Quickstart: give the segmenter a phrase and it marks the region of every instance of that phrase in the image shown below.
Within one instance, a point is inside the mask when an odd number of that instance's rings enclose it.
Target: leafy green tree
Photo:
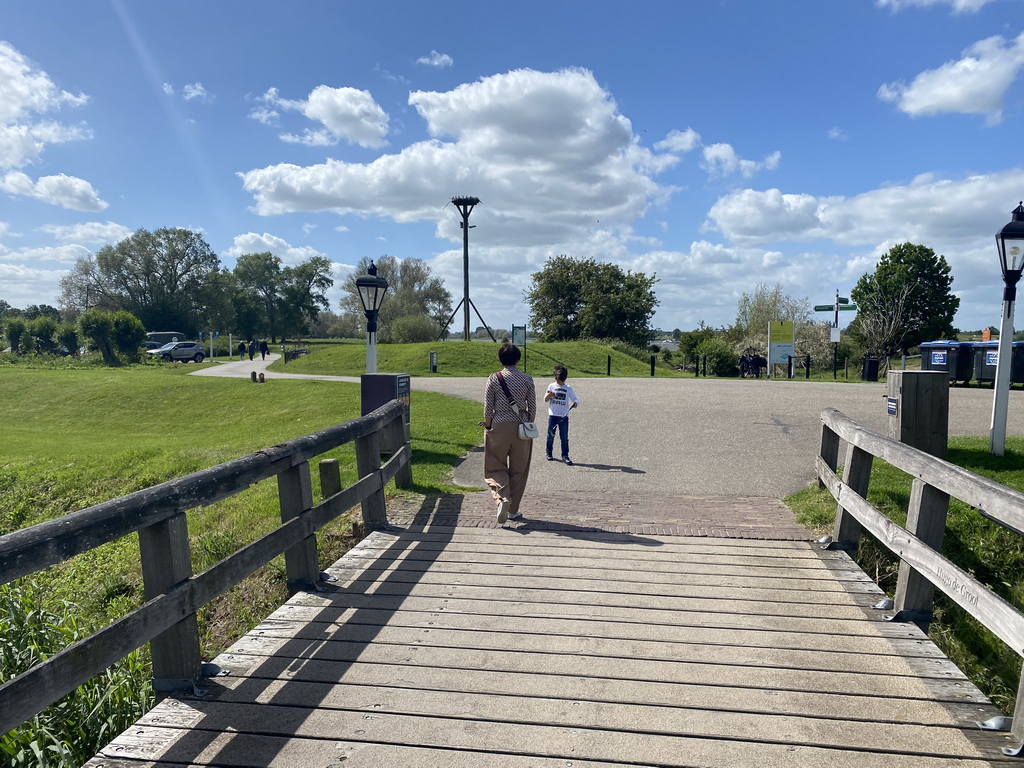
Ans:
[[[135,362],[139,360],[141,348],[146,338],[146,329],[140,320],[132,314],[125,311],[119,311],[112,314],[111,335],[111,342],[120,356],[128,361]]]
[[[58,322],[48,315],[40,314],[35,317],[28,325],[29,332],[33,338],[35,349],[42,353],[51,354],[56,352],[57,344],[55,338],[58,327]]]
[[[624,272],[616,265],[562,255],[549,259],[542,271],[532,274],[532,283],[525,296],[530,308],[530,324],[538,330],[541,341],[577,340],[586,338],[617,339],[641,348],[647,347],[651,332],[650,322],[658,301],[652,289],[658,278],[637,272]]]
[[[101,354],[104,361],[107,365],[116,365],[118,361],[114,349],[112,341],[113,327],[113,315],[109,312],[97,309],[89,309],[82,313],[79,319],[79,326],[83,335]]]
[[[751,294],[744,293],[738,304],[736,323],[727,331],[737,353],[753,348],[763,354],[767,353],[767,340],[769,323],[773,321],[788,321],[794,324],[795,346],[799,357],[809,353],[814,361],[832,360],[832,350],[830,344],[831,320],[815,320],[808,298],[797,299],[785,293],[780,283],[773,286],[759,284]]]
[[[22,316],[29,320],[34,320],[39,317],[48,317],[56,321],[60,321],[60,313],[58,309],[49,305],[42,304],[40,305],[30,305],[23,310]]]
[[[58,328],[56,336],[58,344],[68,350],[69,353],[77,355],[80,347],[80,342],[78,328],[73,323],[62,323]]]
[[[282,296],[283,308],[280,335],[286,337],[308,334],[309,329],[321,311],[330,307],[326,292],[333,284],[331,260],[321,256],[314,256],[293,267],[287,267],[282,270]]]
[[[388,292],[379,312],[377,338],[382,343],[394,342],[394,325],[400,318],[423,317],[433,320],[438,330],[430,340],[436,339],[452,314],[452,298],[440,278],[433,277],[429,266],[424,260],[413,258],[401,260],[394,256],[384,255],[375,260],[368,257],[360,259],[354,272],[347,276],[343,284],[343,296],[339,305],[344,317],[352,318],[357,324],[361,333],[365,333],[365,316],[356,286],[356,279],[367,273],[370,262],[374,262],[380,276],[388,281]]]
[[[280,258],[268,252],[240,255],[233,273],[238,287],[235,309],[239,329],[251,338],[270,336],[275,343],[278,338],[306,333],[310,323],[315,320],[320,310],[329,306],[325,291],[333,285],[331,262],[323,256],[312,257],[294,267],[282,267]]]
[[[22,339],[26,334],[27,329],[25,321],[21,317],[13,316],[15,317],[8,316],[5,321],[5,334],[12,352],[16,353],[21,352],[21,345]]]
[[[396,319],[391,326],[391,342],[396,343],[411,343],[432,342],[438,338],[440,331],[438,323],[432,318],[425,315],[408,315]]]
[[[147,328],[180,330],[193,335],[199,331],[205,282],[219,267],[219,259],[199,233],[180,228],[163,228],[152,232],[141,228],[115,245],[104,246],[91,258],[80,259],[72,270],[61,282],[61,305],[72,314],[94,307],[111,311],[123,310],[133,313]]]
[[[694,350],[694,355],[706,357],[706,367],[708,374],[715,376],[735,376],[738,371],[738,355],[727,341],[719,336],[705,339],[698,344]]]
[[[850,296],[858,306],[858,314],[849,330],[869,351],[889,357],[907,351],[925,341],[956,337],[956,330],[952,323],[961,300],[950,291],[953,280],[950,268],[944,257],[925,246],[906,242],[893,247],[881,257],[873,273],[862,275]]]

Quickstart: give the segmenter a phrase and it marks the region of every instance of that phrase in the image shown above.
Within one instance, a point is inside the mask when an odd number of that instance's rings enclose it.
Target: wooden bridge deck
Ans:
[[[1009,743],[1005,734],[982,732],[974,723],[999,713],[914,625],[888,623],[870,606],[881,598],[879,590],[845,553],[819,550],[775,509],[780,540],[770,540],[772,525],[733,504],[746,523],[720,527],[729,538],[707,534],[715,528],[682,524],[675,506],[662,500],[632,505],[633,522],[623,527],[615,509],[578,506],[576,523],[560,525],[537,520],[497,529],[481,509],[406,511],[401,529],[373,533],[329,571],[338,578],[323,593],[300,593],[215,661],[231,674],[211,680],[207,696],[167,699],[87,764],[93,768],[202,765],[320,768],[408,767],[595,768],[610,766],[713,766],[721,768],[804,766],[847,768],[1011,765],[998,750]]]

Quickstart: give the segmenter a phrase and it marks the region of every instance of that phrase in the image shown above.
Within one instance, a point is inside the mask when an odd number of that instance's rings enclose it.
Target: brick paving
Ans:
[[[522,508],[523,518],[498,526],[495,517],[495,507],[488,492],[417,497],[403,496],[388,499],[388,519],[392,525],[418,531],[435,531],[454,527],[505,528],[563,532],[600,532],[677,536],[799,541],[815,540],[819,534],[796,523],[793,514],[781,501],[760,497],[653,495],[589,492],[530,493],[528,489]]]

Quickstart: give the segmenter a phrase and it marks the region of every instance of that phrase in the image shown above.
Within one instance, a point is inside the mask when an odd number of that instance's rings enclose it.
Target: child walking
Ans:
[[[567,369],[560,365],[555,367],[553,373],[555,381],[548,386],[543,400],[548,403],[549,415],[546,443],[546,456],[549,461],[555,460],[552,454],[554,438],[556,430],[560,432],[561,452],[561,460],[567,465],[574,465],[569,456],[568,433],[568,415],[570,411],[578,406],[579,401],[572,387],[566,383]]]

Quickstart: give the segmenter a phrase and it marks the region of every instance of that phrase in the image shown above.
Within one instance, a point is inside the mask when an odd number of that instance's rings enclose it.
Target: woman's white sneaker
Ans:
[[[509,511],[511,504],[510,500],[503,498],[499,504],[496,518],[499,525],[504,523],[509,518]]]

